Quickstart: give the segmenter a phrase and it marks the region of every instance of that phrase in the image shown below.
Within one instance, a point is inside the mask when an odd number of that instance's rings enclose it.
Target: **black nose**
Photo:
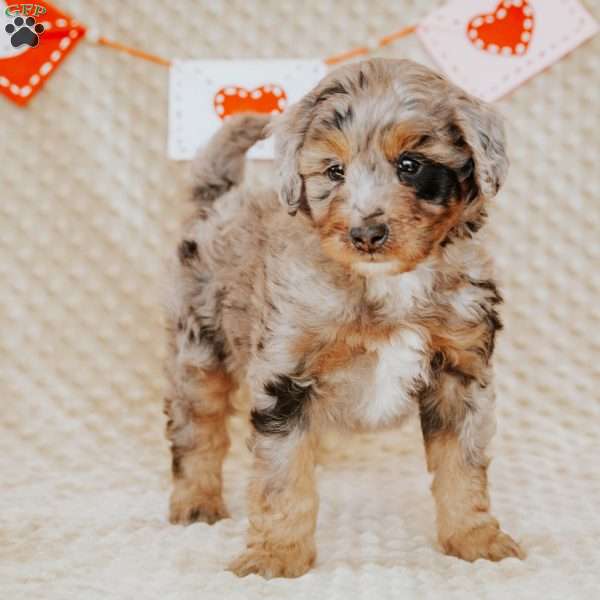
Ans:
[[[350,235],[352,242],[356,248],[365,251],[372,251],[377,249],[384,245],[389,236],[389,227],[384,224],[373,224],[362,227],[355,227],[350,230]]]

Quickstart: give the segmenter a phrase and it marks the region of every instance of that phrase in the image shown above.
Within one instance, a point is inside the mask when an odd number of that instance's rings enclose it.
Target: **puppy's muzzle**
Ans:
[[[385,243],[389,236],[389,227],[385,224],[372,224],[361,227],[354,227],[350,229],[350,237],[353,244],[358,250],[365,252],[373,252],[381,248]]]

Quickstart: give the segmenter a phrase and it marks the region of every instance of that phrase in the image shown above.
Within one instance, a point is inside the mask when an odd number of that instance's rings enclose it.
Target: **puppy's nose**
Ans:
[[[353,245],[360,250],[367,251],[372,251],[378,249],[385,243],[389,236],[389,227],[385,224],[372,224],[362,227],[355,227],[350,229],[350,235]]]

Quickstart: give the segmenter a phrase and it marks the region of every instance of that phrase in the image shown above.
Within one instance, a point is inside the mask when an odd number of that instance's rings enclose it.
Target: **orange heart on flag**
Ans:
[[[285,108],[287,104],[287,95],[284,89],[280,86],[273,84],[268,84],[249,90],[240,86],[227,86],[219,89],[214,98],[214,107],[217,114],[222,120],[234,114],[244,112],[256,112],[269,114],[274,113],[281,113]]]
[[[7,8],[0,11],[0,92],[20,106],[27,105],[85,34],[85,27],[49,3],[41,0],[34,3],[18,3],[13,0],[6,0]]]
[[[478,49],[503,56],[520,56],[527,52],[532,37],[534,26],[534,12],[527,0],[500,0],[494,12],[475,16],[469,22],[467,26],[467,35],[471,43]]]

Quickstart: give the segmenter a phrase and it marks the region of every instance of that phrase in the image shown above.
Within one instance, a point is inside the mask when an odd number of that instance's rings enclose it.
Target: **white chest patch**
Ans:
[[[391,318],[404,318],[409,311],[413,308],[416,302],[425,300],[430,295],[434,280],[434,270],[429,262],[424,262],[412,271],[394,276],[379,273],[371,275],[367,280],[367,297],[371,300],[381,303]]]
[[[407,329],[396,336],[391,344],[382,345],[377,351],[378,361],[375,369],[373,387],[365,393],[363,400],[362,413],[361,417],[367,425],[374,427],[386,425],[407,414],[415,407],[414,394],[415,382],[426,377],[428,373],[424,339],[414,331]]]

